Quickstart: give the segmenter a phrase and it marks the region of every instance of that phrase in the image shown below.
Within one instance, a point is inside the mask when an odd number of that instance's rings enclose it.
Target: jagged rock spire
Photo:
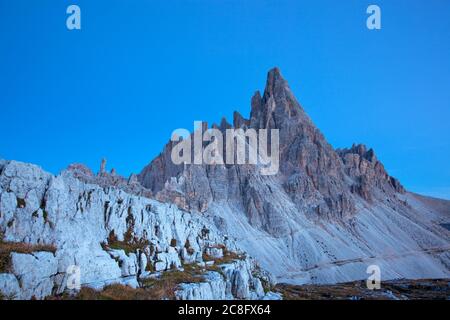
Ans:
[[[245,119],[238,111],[235,111],[233,115],[233,124],[234,128],[241,128],[249,125],[249,120]]]
[[[282,220],[278,226],[278,217],[283,215],[283,210],[274,209],[285,207],[287,202],[280,203],[282,197],[289,197],[293,206],[313,216],[320,216],[332,219],[344,219],[352,216],[356,210],[354,198],[355,191],[366,199],[371,196],[366,194],[366,185],[383,186],[383,191],[389,192],[396,183],[385,172],[381,164],[376,161],[373,151],[361,146],[355,147],[353,152],[361,154],[360,158],[368,161],[371,172],[360,172],[354,168],[361,160],[336,152],[300,106],[278,68],[273,68],[268,72],[266,84],[263,95],[258,91],[252,96],[250,119],[245,119],[238,111],[233,114],[233,124],[235,128],[249,127],[255,129],[279,129],[280,155],[280,170],[277,176],[270,178],[277,182],[270,188],[278,190],[278,194],[269,192],[263,187],[267,182],[265,177],[260,177],[253,166],[177,166],[172,163],[170,157],[172,144],[168,144],[160,156],[142,171],[139,176],[139,181],[163,199],[180,203],[180,198],[187,209],[206,210],[210,202],[220,199],[242,204],[249,218],[255,225],[264,226],[266,231],[280,235],[289,231],[289,227]],[[218,127],[223,131],[231,127],[224,117]],[[378,176],[380,179],[366,179],[362,176]]]
[[[278,67],[275,67],[268,72],[265,89],[262,98],[259,90],[254,94],[251,101],[251,112],[250,121],[251,127],[260,128],[276,128],[281,129],[286,121],[290,119],[295,119],[295,121],[303,121],[310,122],[309,118],[305,114],[291,91],[287,81],[283,77]]]
[[[99,174],[100,175],[104,174],[106,171],[106,163],[107,161],[104,157],[101,161],[100,169]]]
[[[265,97],[277,95],[281,93],[285,90],[289,88],[287,81],[284,79],[278,67],[275,67],[270,70],[269,70],[266,82],[266,85],[264,95]]]

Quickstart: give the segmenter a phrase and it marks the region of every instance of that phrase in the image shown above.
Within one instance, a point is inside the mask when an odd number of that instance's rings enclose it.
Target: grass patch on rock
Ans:
[[[33,244],[18,242],[12,242],[4,241],[2,235],[0,235],[0,273],[5,273],[10,271],[10,266],[11,262],[10,258],[10,254],[14,252],[24,254],[30,254],[39,251],[43,251],[55,253],[56,251],[56,247],[52,245],[40,244]]]
[[[203,253],[202,257],[204,261],[214,261],[214,264],[218,265],[230,263],[236,260],[245,260],[246,258],[245,254],[240,254],[233,251],[229,251],[225,246],[220,246],[220,247],[223,251],[223,257],[219,258],[216,258],[209,255],[205,253]]]
[[[149,292],[156,299],[175,299],[175,292],[180,284],[185,283],[197,283],[206,281],[203,276],[202,277],[203,272],[199,267],[193,264],[185,265],[183,271],[179,270],[173,270],[164,272],[159,278],[153,278],[145,279],[142,284],[145,290]]]
[[[83,287],[77,294],[73,295],[67,293],[57,296],[49,297],[46,299],[55,300],[152,300],[175,299],[175,293],[178,287],[182,283],[195,283],[206,281],[202,276],[202,272],[200,268],[194,265],[190,266],[186,265],[185,271],[175,270],[165,272],[158,278],[150,278],[142,281],[142,287],[136,289],[120,284],[114,284],[106,286],[103,290],[97,290],[87,287]]]
[[[65,293],[62,295],[50,297],[47,297],[48,300],[152,300],[152,297],[145,290],[140,288],[134,289],[128,286],[118,284],[107,285],[103,290],[97,290],[92,288],[86,287],[82,287],[80,291],[76,294],[72,295]]]
[[[108,237],[108,241],[101,244],[104,250],[112,249],[115,250],[124,250],[127,255],[130,253],[134,253],[138,250],[143,250],[150,245],[149,241],[144,239],[138,240],[131,237],[129,233],[125,234],[123,241],[119,241],[116,235],[111,231]]]

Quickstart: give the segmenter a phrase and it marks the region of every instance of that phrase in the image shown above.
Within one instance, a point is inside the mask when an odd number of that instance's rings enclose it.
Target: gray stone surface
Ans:
[[[224,235],[204,217],[194,212],[181,211],[175,205],[162,203],[148,198],[128,193],[118,186],[102,186],[98,183],[87,184],[75,173],[73,167],[56,176],[47,173],[37,166],[13,161],[2,162],[2,169],[0,173],[0,231],[5,241],[27,243],[31,245],[44,244],[56,246],[56,253],[44,252],[35,252],[31,254],[11,253],[11,273],[0,275],[0,292],[5,296],[20,299],[43,298],[66,290],[68,276],[66,272],[70,266],[80,267],[80,285],[100,289],[108,284],[120,283],[134,287],[140,286],[138,280],[140,276],[149,277],[148,264],[158,272],[182,267],[182,262],[187,263],[201,262],[203,253],[210,247],[225,246],[230,250],[237,250],[236,243]],[[132,252],[126,252],[122,249],[109,248],[108,244],[112,235],[116,236],[116,241],[130,243],[142,243]],[[83,171],[86,176],[94,176],[78,165],[76,170]]]
[[[219,125],[211,125],[223,131],[229,128],[280,129],[280,172],[274,176],[261,176],[258,167],[247,165],[193,165],[175,166],[170,159],[172,143],[166,145],[160,155],[141,171],[138,177],[143,186],[150,189],[158,200],[175,204],[181,209],[200,211],[224,233],[231,235],[267,269],[274,273],[279,280],[298,283],[310,282],[329,283],[362,279],[366,278],[365,269],[370,262],[370,257],[379,257],[386,277],[450,277],[450,263],[448,254],[435,254],[434,247],[443,250],[450,247],[450,234],[439,225],[450,221],[450,202],[445,202],[445,213],[405,190],[398,180],[390,176],[372,150],[363,145],[354,145],[350,148],[335,150],[316,127],[298,102],[278,69],[274,68],[269,73],[263,94],[256,92],[252,98],[250,118],[246,119],[236,112],[233,118],[233,126],[223,119]],[[385,255],[386,249],[393,254]]]

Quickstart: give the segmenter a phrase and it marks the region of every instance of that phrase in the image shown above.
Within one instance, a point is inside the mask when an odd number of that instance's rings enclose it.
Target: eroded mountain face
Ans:
[[[164,279],[164,274],[172,271],[196,274],[196,281],[180,284],[171,293],[171,297],[181,299],[253,299],[280,298],[263,289],[263,283],[270,284],[273,279],[264,269],[273,274],[278,282],[293,284],[316,283],[336,283],[367,279],[367,267],[374,264],[380,268],[382,280],[405,278],[409,279],[450,278],[450,231],[446,229],[450,222],[450,202],[421,196],[405,191],[399,182],[388,174],[372,150],[362,145],[353,145],[350,149],[334,150],[308,117],[293,95],[277,68],[269,72],[265,90],[262,96],[257,92],[252,99],[250,120],[235,112],[232,126],[224,119],[214,127],[224,132],[229,128],[279,129],[280,143],[280,169],[277,175],[262,175],[255,165],[174,165],[171,159],[172,143],[167,144],[160,155],[137,176],[121,177],[113,170],[107,174],[105,161],[96,175],[84,165],[74,164],[56,177],[33,165],[0,159],[0,295],[25,299],[40,298],[61,293],[67,289],[68,267],[75,265],[81,268],[81,285],[98,288],[117,283],[151,290],[154,286],[147,287],[147,279]]]
[[[251,165],[174,165],[171,159],[172,142],[168,143],[161,154],[155,159],[139,174],[138,179],[143,186],[151,190],[159,200],[172,202],[184,209],[205,212],[212,202],[226,201],[241,208],[253,226],[262,228],[276,237],[290,232],[290,228],[283,221],[283,199],[287,196],[297,209],[312,219],[341,220],[351,219],[356,212],[355,198],[361,198],[369,202],[383,194],[388,198],[395,198],[396,193],[404,192],[403,188],[397,180],[389,176],[382,165],[376,158],[372,149],[368,150],[362,145],[343,150],[334,150],[315,126],[297,101],[279,70],[275,68],[269,72],[263,96],[257,91],[252,98],[250,120],[235,112],[232,126],[223,119],[219,125],[212,125],[224,133],[228,128],[279,129],[280,141],[280,172],[274,176],[262,176],[256,167]]]
[[[437,205],[435,200],[421,197],[405,191],[400,182],[388,174],[374,152],[363,145],[354,145],[349,149],[335,150],[314,125],[294,96],[279,70],[275,68],[269,72],[264,93],[256,92],[251,100],[250,120],[235,112],[232,125],[223,118],[219,125],[211,126],[224,132],[228,128],[279,129],[280,149],[280,169],[278,174],[270,176],[261,175],[259,169],[253,165],[174,165],[171,160],[172,142],[167,144],[160,155],[138,174],[138,180],[161,201],[174,203],[179,207],[189,211],[197,211],[215,224],[219,230],[236,238],[239,244],[282,282],[297,284],[308,283],[336,283],[367,278],[366,270],[369,265],[376,264],[381,268],[383,279],[410,278],[450,278],[450,233],[441,226],[450,221],[450,202]]]

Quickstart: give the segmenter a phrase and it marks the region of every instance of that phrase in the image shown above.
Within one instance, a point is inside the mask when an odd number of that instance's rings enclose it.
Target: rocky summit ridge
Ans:
[[[433,204],[427,206],[415,195],[406,191],[399,181],[387,173],[383,165],[377,158],[374,151],[361,144],[345,149],[334,149],[308,116],[293,94],[278,68],[269,71],[263,95],[258,90],[251,99],[251,110],[249,120],[235,111],[232,125],[225,120],[211,126],[224,131],[229,128],[279,129],[280,149],[280,172],[273,176],[262,176],[254,165],[174,165],[170,159],[173,143],[169,142],[158,157],[142,170],[138,177],[141,184],[152,191],[156,198],[164,202],[170,202],[185,210],[198,211],[212,220],[219,229],[238,238],[238,242],[281,281],[300,283],[332,283],[366,278],[366,264],[379,258],[386,278],[406,277],[449,276],[449,252],[432,255],[420,253],[433,247],[449,248],[449,233],[439,223],[450,220],[450,205],[447,201],[444,210],[436,210]],[[409,256],[404,252],[415,252]]]
[[[246,119],[238,113],[234,112],[234,120],[232,126],[224,118],[220,124],[211,126],[224,131],[229,128],[278,129],[280,137],[280,173],[274,177],[266,177],[259,175],[254,166],[199,165],[174,165],[171,159],[172,141],[167,144],[161,154],[142,170],[138,177],[141,184],[152,191],[157,197],[164,201],[172,201],[187,210],[206,211],[210,203],[225,200],[241,206],[248,218],[264,227],[266,231],[271,232],[271,219],[267,219],[275,214],[272,206],[273,202],[265,194],[272,184],[276,184],[283,196],[287,196],[295,207],[311,218],[338,219],[350,218],[355,212],[359,197],[370,202],[376,193],[383,193],[385,197],[395,198],[397,194],[404,194],[404,188],[396,179],[388,175],[383,166],[377,159],[372,149],[368,150],[364,145],[355,145],[348,149],[334,150],[315,126],[295,98],[278,68],[269,71],[265,89],[263,95],[257,92],[252,96],[250,119]],[[280,233],[277,229],[274,235]]]
[[[444,226],[450,222],[450,202],[421,196],[408,192],[398,180],[388,174],[373,150],[359,144],[346,149],[334,149],[308,116],[293,94],[278,68],[269,71],[264,93],[256,92],[251,100],[251,110],[249,120],[235,111],[232,125],[224,119],[211,127],[224,131],[229,128],[279,129],[280,145],[280,169],[277,175],[263,176],[254,165],[176,165],[171,161],[172,142],[167,143],[160,154],[138,174],[125,179],[112,170],[109,174],[103,161],[97,175],[82,164],[73,164],[55,177],[34,165],[0,159],[0,296],[23,299],[53,297],[75,292],[68,284],[74,265],[80,269],[80,286],[99,289],[118,284],[141,289],[153,297],[184,299],[272,299],[281,297],[269,290],[275,282],[294,284],[336,283],[365,279],[367,267],[374,264],[380,266],[382,280],[405,278],[450,278],[450,233]],[[161,291],[161,280],[171,284],[170,290]]]

